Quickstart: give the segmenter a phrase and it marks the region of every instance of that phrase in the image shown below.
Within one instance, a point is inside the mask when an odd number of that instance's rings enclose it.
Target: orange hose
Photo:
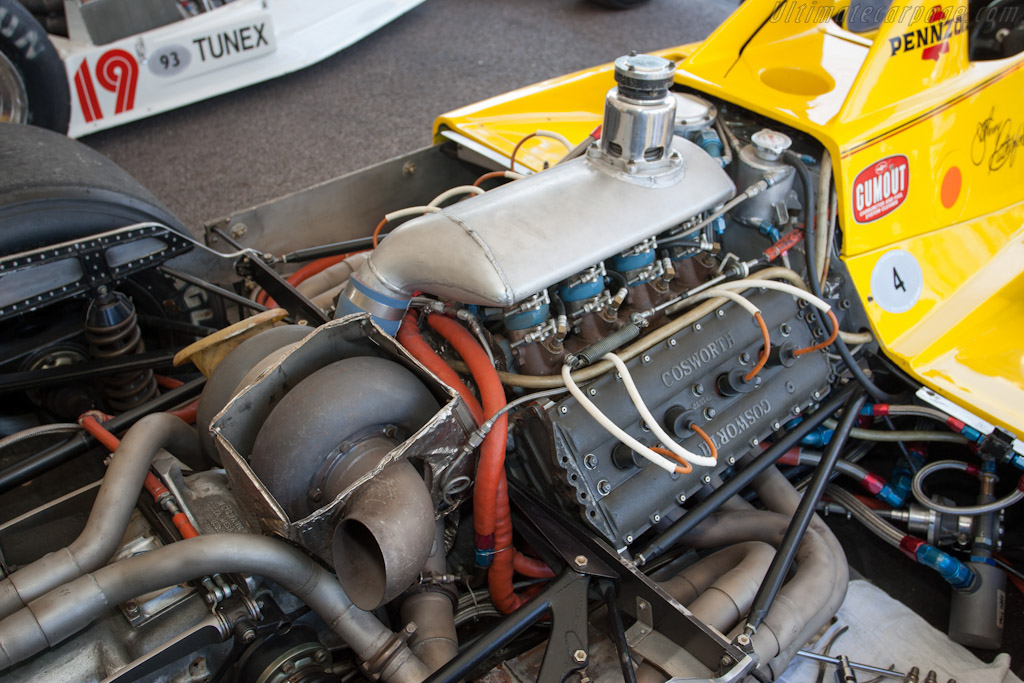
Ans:
[[[482,442],[474,493],[474,524],[477,535],[484,541],[483,547],[490,547],[490,537],[495,533],[495,493],[498,488],[498,480],[504,472],[505,444],[507,437],[507,415],[502,415]],[[428,324],[450,343],[467,364],[481,393],[484,415],[493,415],[503,408],[506,402],[503,388],[489,359],[470,332],[456,321],[436,313],[431,313],[427,318]]]
[[[479,187],[485,182],[492,179],[505,178],[505,171],[498,171],[486,173],[480,176],[473,184],[474,187]]]
[[[515,159],[517,154],[519,150],[525,142],[537,136],[536,132],[528,134],[524,137],[516,144],[510,157],[510,162],[509,169],[515,173]]]
[[[286,281],[293,286],[297,286],[304,281],[328,268],[341,262],[350,256],[363,252],[359,251],[355,251],[321,258],[312,261],[301,267],[286,278]],[[257,302],[272,308],[276,306],[276,301],[272,298],[266,295],[265,290],[260,292],[257,298]]]
[[[708,447],[710,456],[717,461],[718,455],[717,449],[713,441],[709,436],[702,428],[695,424],[691,424],[690,428],[703,439],[705,443]]]
[[[669,449],[655,446],[650,448],[652,451],[659,454],[674,460],[681,464],[675,468],[675,472],[681,474],[687,474],[693,471],[692,465],[686,460]]]
[[[79,425],[110,451],[114,453],[120,444],[120,440],[102,425],[93,414],[86,413],[79,417]],[[144,484],[145,488],[156,502],[161,505],[161,497],[172,494],[152,472],[147,472]],[[180,511],[172,515],[172,520],[182,537],[186,539],[198,536],[198,532],[185,515]]]
[[[808,347],[796,350],[793,353],[794,356],[798,356],[823,349],[827,347],[833,343],[837,337],[839,332],[839,323],[834,313],[830,310],[826,312],[830,320],[832,327],[832,332],[828,339]]]
[[[493,561],[488,571],[489,592],[497,609],[506,614],[515,611],[525,600],[513,590],[514,556],[511,517],[504,464],[507,435],[507,414],[502,414],[487,434],[481,447],[474,490],[474,524],[477,548],[494,550]],[[506,396],[496,370],[481,346],[469,331],[456,321],[433,312],[427,319],[428,324],[448,341],[467,364],[480,391],[485,415],[495,415],[506,405]]]
[[[197,413],[199,402],[198,398],[183,406],[183,407],[167,411],[178,417],[188,424],[195,424],[197,417]]]
[[[467,386],[453,369],[438,355],[422,336],[418,328],[415,314],[409,311],[404,318],[397,335],[397,340],[406,350],[444,383],[458,392],[467,404],[478,426],[484,422],[483,411],[480,404]]]
[[[495,494],[495,511],[496,523],[494,535],[494,553],[493,562],[488,571],[488,586],[492,601],[497,609],[504,614],[512,613],[520,607],[527,599],[515,593],[513,583],[515,552],[512,546],[513,538],[511,520],[511,513],[507,491],[507,481],[504,469],[502,469]]]
[[[184,382],[178,379],[163,375],[155,374],[154,377],[158,386],[165,389],[174,389],[183,386]]]
[[[762,332],[764,345],[759,355],[759,358],[757,363],[748,374],[744,376],[744,380],[748,382],[752,380],[763,368],[768,360],[770,349],[770,337],[768,329],[760,312],[755,312],[754,317]]]
[[[532,578],[553,578],[555,574],[544,562],[527,556],[515,550],[514,555],[513,566],[515,571],[520,574]]]
[[[378,245],[380,233],[387,223],[387,218],[383,218],[378,224],[374,230],[372,234],[372,247],[375,249]]]

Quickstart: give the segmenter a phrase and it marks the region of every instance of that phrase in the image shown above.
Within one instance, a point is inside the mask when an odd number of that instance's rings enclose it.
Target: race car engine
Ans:
[[[767,680],[778,676],[835,614],[847,593],[848,569],[843,548],[814,511],[835,471],[856,478],[871,492],[899,509],[942,462],[896,470],[891,485],[841,454],[855,428],[865,440],[975,443],[988,464],[969,470],[983,482],[975,522],[921,510],[906,513],[911,524],[929,528],[929,542],[901,532],[843,488],[828,495],[885,540],[938,572],[954,588],[955,635],[963,643],[999,646],[1003,574],[989,562],[1001,532],[998,511],[1024,497],[1024,489],[997,498],[994,472],[1012,448],[933,408],[894,404],[876,381],[905,390],[898,373],[874,360],[875,344],[837,251],[828,154],[810,137],[675,85],[676,64],[662,57],[632,54],[617,59],[600,129],[540,173],[519,173],[513,150],[506,171],[471,145],[443,143],[348,185],[368,194],[391,169],[422,193],[443,165],[446,191],[385,216],[372,236],[281,251],[288,241],[251,214],[250,229],[209,227],[208,247],[154,218],[92,234],[62,234],[0,257],[0,321],[20,340],[1,379],[39,413],[77,417],[75,423],[33,424],[0,439],[0,455],[25,450],[0,471],[0,658],[4,680],[309,681],[604,680]],[[959,432],[861,430],[874,418],[936,418]],[[775,465],[816,464],[802,495]],[[937,545],[971,545],[971,562],[962,562]],[[184,306],[186,290],[203,305],[201,314]],[[259,249],[239,243],[249,231],[262,239]],[[55,442],[37,453],[27,447],[42,437]]]

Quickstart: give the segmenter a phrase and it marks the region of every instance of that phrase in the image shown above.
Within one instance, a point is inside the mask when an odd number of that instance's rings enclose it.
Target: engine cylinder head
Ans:
[[[676,99],[669,91],[675,69],[673,62],[658,56],[634,54],[618,58],[615,63],[615,78],[618,86],[609,91],[606,100],[601,143],[603,152],[608,158],[634,165],[663,161],[670,152],[676,111]]]

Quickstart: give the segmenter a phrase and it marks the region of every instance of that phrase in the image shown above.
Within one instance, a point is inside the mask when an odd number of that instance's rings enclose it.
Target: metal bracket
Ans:
[[[253,253],[243,255],[237,264],[238,274],[250,277],[266,291],[275,301],[277,305],[288,310],[291,315],[297,319],[303,318],[311,325],[320,325],[329,321],[323,310],[303,295],[261,258]]]
[[[150,268],[191,250],[198,245],[189,238],[165,226],[157,224],[142,224],[98,234],[87,239],[70,241],[0,258],[0,321],[63,300],[68,299]]]

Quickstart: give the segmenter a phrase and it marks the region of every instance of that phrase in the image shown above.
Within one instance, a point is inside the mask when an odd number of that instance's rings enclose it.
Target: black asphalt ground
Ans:
[[[86,137],[81,140],[121,164],[167,204],[190,227],[429,144],[433,119],[443,112],[538,81],[610,61],[632,49],[643,51],[669,47],[705,37],[738,5],[735,0],[654,0],[634,10],[616,11],[595,6],[584,0],[429,0],[357,44],[306,70],[125,126]]]

